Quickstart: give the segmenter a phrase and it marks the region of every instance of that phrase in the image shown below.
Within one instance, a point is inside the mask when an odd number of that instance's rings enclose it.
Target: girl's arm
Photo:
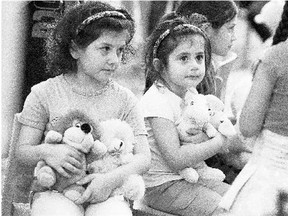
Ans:
[[[80,172],[81,165],[80,160],[81,162],[81,153],[73,148],[67,145],[63,144],[40,144],[43,135],[43,131],[24,125],[23,124],[20,133],[18,143],[18,148],[16,151],[16,155],[19,160],[23,163],[33,166],[40,160],[44,160],[48,165],[52,167],[62,175],[66,177],[70,177],[66,170],[70,171],[74,173]]]
[[[250,137],[258,134],[261,130],[264,122],[265,114],[268,108],[271,96],[277,77],[271,66],[269,66],[266,64],[260,63],[253,80],[252,86],[241,113],[239,121],[240,130],[243,136]]]
[[[112,171],[108,173],[104,174],[93,174],[89,175],[78,182],[78,184],[82,185],[87,183],[91,181],[91,182],[85,191],[81,198],[76,201],[77,204],[81,204],[85,202],[98,203],[106,200],[110,195],[114,189],[120,187],[128,176],[132,174],[142,174],[146,172],[149,168],[151,158],[150,151],[146,135],[139,135],[135,137],[136,141],[134,148],[134,159],[131,163],[123,165]]]
[[[180,145],[180,143],[177,129],[172,121],[162,118],[147,118],[153,131],[157,143],[160,151],[168,164],[172,169],[176,171],[181,170],[187,167],[192,166],[213,156],[217,153],[222,152],[225,144],[225,138],[219,133],[213,138],[201,143],[194,144],[192,143],[184,145]]]

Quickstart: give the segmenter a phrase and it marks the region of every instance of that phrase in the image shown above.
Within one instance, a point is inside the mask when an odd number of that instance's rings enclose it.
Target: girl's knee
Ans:
[[[83,216],[84,214],[84,210],[82,206],[77,205],[72,201],[67,198],[60,193],[48,191],[46,192],[40,192],[35,194],[33,198],[33,201],[31,211],[31,216],[52,216],[50,215],[57,216]]]
[[[113,216],[117,215],[122,216],[132,216],[132,212],[130,208],[128,203],[122,198],[118,197],[112,197],[107,200],[103,202],[95,204],[92,204],[87,207],[85,214],[85,216]]]

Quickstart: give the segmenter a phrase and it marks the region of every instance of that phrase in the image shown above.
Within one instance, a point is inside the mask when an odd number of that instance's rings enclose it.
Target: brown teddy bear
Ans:
[[[69,113],[62,118],[60,118],[51,125],[52,128],[48,132],[45,137],[45,143],[49,143],[53,144],[64,143],[73,147],[79,150],[80,148],[82,151],[82,167],[81,173],[75,174],[69,173],[73,176],[70,178],[66,178],[59,174],[54,169],[49,166],[42,160],[38,162],[34,172],[36,179],[36,184],[47,189],[56,190],[59,192],[63,192],[64,195],[73,201],[77,200],[82,194],[85,190],[83,186],[74,184],[79,180],[85,176],[86,176],[86,170],[87,166],[85,153],[86,154],[92,151],[94,155],[101,155],[105,154],[107,150],[104,144],[93,138],[98,138],[98,125],[94,123],[83,113],[78,110],[67,112]]]

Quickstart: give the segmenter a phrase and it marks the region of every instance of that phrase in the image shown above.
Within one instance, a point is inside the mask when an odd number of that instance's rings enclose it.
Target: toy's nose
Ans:
[[[81,130],[85,133],[87,134],[91,132],[91,126],[87,123],[85,123],[81,125]]]

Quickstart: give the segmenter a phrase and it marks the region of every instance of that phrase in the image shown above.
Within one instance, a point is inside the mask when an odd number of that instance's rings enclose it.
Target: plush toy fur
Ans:
[[[86,175],[86,161],[85,154],[91,151],[95,154],[103,154],[106,152],[106,148],[103,144],[98,141],[94,141],[94,139],[97,135],[98,126],[91,121],[88,117],[79,111],[75,110],[70,112],[62,118],[58,119],[59,120],[53,123],[51,130],[49,130],[45,137],[45,143],[57,144],[58,143],[64,143],[73,147],[79,150],[80,146],[84,147],[81,161],[83,169],[80,174],[75,174],[69,173],[73,176],[67,179],[59,174],[53,169],[44,162],[46,161],[39,161],[35,169],[35,175],[37,179],[37,184],[43,187],[50,189],[56,190],[62,193],[67,197],[73,201],[77,200],[82,194],[85,190],[83,186],[77,185],[75,183]],[[93,137],[92,133],[94,133],[94,137]]]
[[[89,173],[106,173],[132,161],[134,156],[133,155],[133,147],[135,142],[134,137],[133,131],[129,124],[124,121],[117,119],[110,119],[100,123],[100,141],[105,144],[107,148],[107,153],[100,159],[94,161],[93,157],[86,160],[91,161],[88,166]],[[145,185],[143,180],[141,176],[135,174],[128,177],[128,178],[121,187],[116,189],[113,193],[113,195],[122,195],[127,198],[131,200],[138,200],[144,196],[145,189]]]
[[[197,93],[192,93],[188,91],[185,96],[183,110],[180,118],[177,124],[177,128],[181,144],[186,144],[189,136],[198,134],[203,131],[211,138],[215,136],[217,131],[214,126],[210,123],[211,113],[210,108],[205,96]],[[204,160],[193,167],[189,167],[182,170],[179,173],[185,180],[192,183],[196,183],[198,181],[199,177],[203,179],[217,179],[223,181],[225,177],[224,173],[221,170],[209,167],[207,165]]]

